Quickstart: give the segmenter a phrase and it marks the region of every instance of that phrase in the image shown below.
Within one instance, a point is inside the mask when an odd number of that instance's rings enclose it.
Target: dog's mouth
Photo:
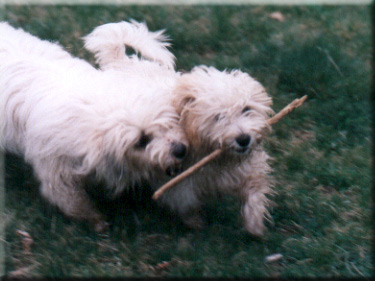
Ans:
[[[174,165],[173,165],[166,168],[165,173],[170,177],[174,177],[182,172],[183,168],[182,169],[182,165],[178,164]]]
[[[250,148],[248,147],[236,147],[235,149],[234,147],[234,152],[237,154],[245,154],[249,152],[250,150]]]

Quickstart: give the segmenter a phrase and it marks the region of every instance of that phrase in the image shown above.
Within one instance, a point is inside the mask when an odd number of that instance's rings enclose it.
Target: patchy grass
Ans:
[[[5,6],[0,14],[3,19],[44,39],[59,41],[70,53],[93,62],[93,57],[83,50],[80,38],[100,24],[133,18],[147,23],[151,30],[166,28],[173,42],[172,50],[177,58],[177,68],[187,70],[198,64],[212,65],[220,69],[240,68],[262,82],[274,99],[275,112],[295,98],[309,94],[307,103],[276,125],[266,145],[272,157],[277,193],[272,213],[274,223],[268,225],[268,231],[264,239],[252,238],[242,229],[238,202],[230,198],[223,198],[207,207],[207,228],[197,232],[186,229],[179,220],[155,206],[147,192],[130,194],[113,202],[100,202],[103,210],[112,214],[113,226],[107,236],[99,236],[89,230],[85,224],[68,220],[58,211],[48,206],[38,193],[38,183],[31,176],[31,169],[18,159],[8,155],[6,163],[6,270],[9,276],[56,277],[115,277],[124,276],[147,277],[156,276],[181,277],[370,277],[374,270],[371,260],[371,244],[373,223],[371,219],[370,124],[370,7],[329,7],[313,6],[303,7],[225,6],[169,7],[147,6]],[[284,257],[273,263],[265,263],[265,257],[280,252]],[[269,14],[279,10],[286,19],[281,22],[270,18]],[[20,230],[29,234],[33,241],[29,250],[25,244],[25,237]]]

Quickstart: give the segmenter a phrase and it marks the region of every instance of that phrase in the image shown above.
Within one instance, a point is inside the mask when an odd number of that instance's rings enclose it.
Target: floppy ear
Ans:
[[[178,114],[181,115],[184,109],[186,109],[188,105],[192,103],[195,99],[195,97],[190,95],[187,95],[183,97],[178,97],[174,99],[174,105]]]
[[[180,123],[184,129],[186,135],[188,139],[191,146],[200,147],[200,142],[199,138],[197,134],[197,130],[196,126],[197,124],[197,120],[196,115],[193,109],[197,95],[197,89],[196,85],[192,83],[193,81],[187,77],[183,77],[176,86],[174,90],[174,95],[173,104],[177,112],[180,117]]]
[[[174,95],[173,104],[176,109],[177,113],[181,116],[183,112],[191,103],[195,101],[196,97],[195,96],[195,91],[196,91],[190,84],[188,79],[184,79],[182,78],[180,82],[179,82],[174,90]]]

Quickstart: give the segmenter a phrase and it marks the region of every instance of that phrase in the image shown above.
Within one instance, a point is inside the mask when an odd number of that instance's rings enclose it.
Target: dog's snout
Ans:
[[[172,152],[173,156],[179,159],[183,159],[186,155],[187,149],[186,145],[185,145],[181,143],[173,143],[172,146]]]
[[[250,135],[246,134],[243,134],[239,135],[236,139],[237,144],[242,147],[246,147],[249,146],[250,142],[251,142],[251,138]]]

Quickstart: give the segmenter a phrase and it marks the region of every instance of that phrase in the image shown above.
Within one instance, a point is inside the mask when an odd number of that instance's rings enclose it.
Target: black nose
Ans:
[[[179,159],[181,159],[185,157],[186,155],[187,149],[185,145],[181,143],[173,143],[172,146],[172,152],[173,156]]]
[[[246,134],[242,134],[240,135],[235,139],[239,146],[240,145],[241,147],[245,147],[249,146],[251,139],[250,135]]]

